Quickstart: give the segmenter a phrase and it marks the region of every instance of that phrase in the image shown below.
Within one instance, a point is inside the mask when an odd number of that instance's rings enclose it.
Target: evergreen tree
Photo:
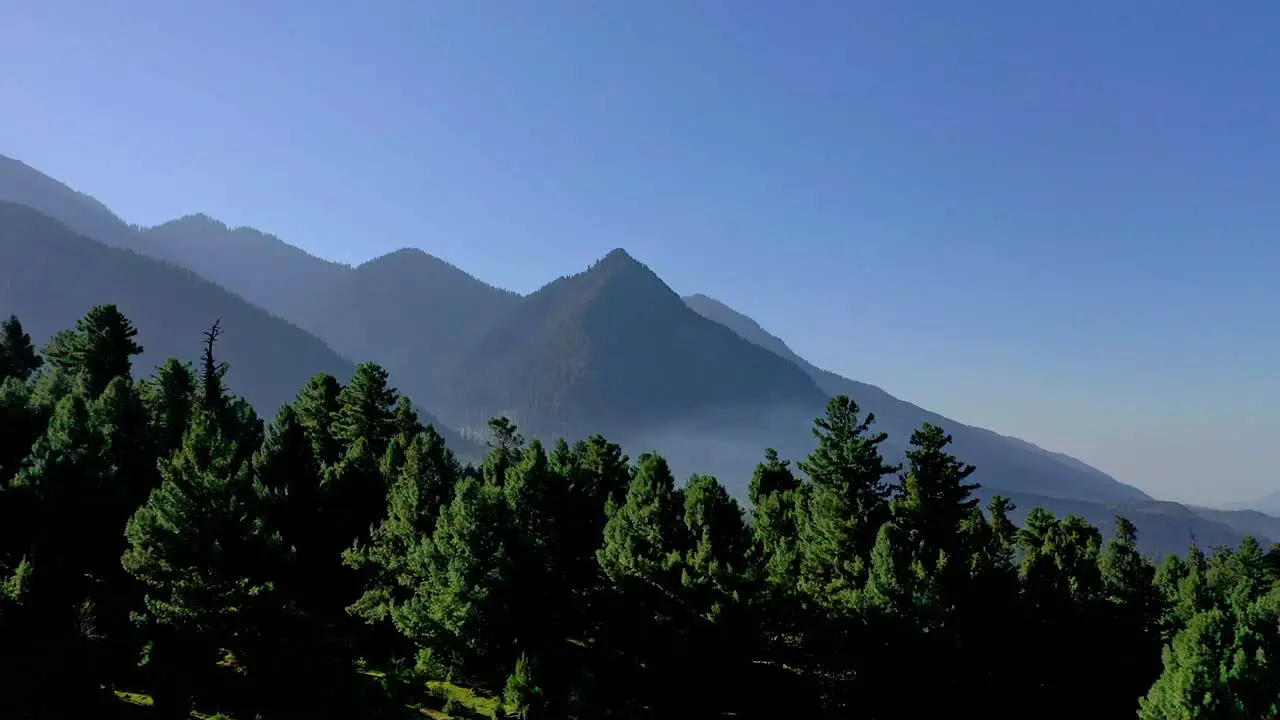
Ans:
[[[388,384],[388,375],[385,369],[374,363],[360,363],[348,384],[340,390],[337,400],[338,406],[331,416],[330,431],[335,439],[346,446],[348,452],[361,439],[368,444],[368,452],[380,459],[397,430],[395,410],[398,392]]]
[[[181,447],[190,416],[195,406],[196,390],[196,378],[190,365],[175,358],[169,358],[157,368],[152,378],[143,385],[140,393],[145,407],[150,417],[151,433],[157,444],[157,452],[163,458]]]
[[[237,460],[243,453],[223,431],[212,412],[200,410],[193,415],[181,449],[161,464],[161,484],[129,521],[125,532],[129,545],[122,559],[125,568],[146,587],[145,618],[156,636],[150,662],[158,682],[156,702],[181,710],[208,688],[209,678],[221,649],[244,652],[255,644],[255,635],[271,628],[269,618],[279,613],[280,605],[268,572],[279,565],[279,539],[268,533],[258,508],[250,466]]]
[[[37,352],[28,334],[26,334],[17,316],[10,315],[8,319],[0,323],[0,383],[11,376],[25,383],[43,364],[43,359]]]
[[[684,538],[681,515],[682,503],[666,460],[658,454],[646,453],[639,458],[623,504],[612,512],[606,525],[604,545],[598,552],[598,559],[606,575],[616,584],[625,584],[633,580],[658,589],[665,594],[670,594],[678,586],[683,558]]]
[[[775,592],[789,592],[794,589],[799,577],[798,517],[803,487],[791,470],[789,461],[780,460],[775,450],[770,448],[765,451],[765,461],[757,465],[749,485],[749,497],[752,509],[751,529],[753,540],[751,555],[757,564],[757,571]]]
[[[73,332],[57,335],[45,351],[45,357],[54,366],[82,381],[90,397],[97,398],[113,378],[130,375],[133,356],[143,353],[143,347],[135,341],[138,331],[114,304],[95,306],[78,322]]]
[[[510,609],[518,599],[511,581],[513,570],[508,546],[510,511],[500,487],[469,476],[458,483],[452,501],[443,507],[429,545],[423,549],[430,562],[426,582],[408,602],[392,611],[394,622],[422,648],[429,649],[432,661],[442,663],[464,677],[474,678],[482,686],[499,689],[515,659],[511,651],[519,647],[521,628],[512,626]]]
[[[800,587],[822,605],[851,609],[857,605],[856,593],[866,578],[866,562],[881,525],[888,520],[890,487],[884,479],[899,469],[884,462],[878,447],[888,438],[884,432],[873,433],[874,414],[860,420],[858,404],[846,396],[838,396],[828,403],[826,417],[816,419],[813,431],[819,445],[799,467],[811,479],[805,513],[801,515],[800,534],[801,544]]]
[[[368,571],[370,578],[362,596],[351,608],[352,612],[373,623],[391,618],[393,610],[406,605],[429,580],[430,554],[421,550],[432,541],[442,506],[451,500],[455,486],[463,474],[461,467],[438,433],[432,428],[428,428],[408,446],[400,475],[388,490],[386,516],[373,534],[370,543],[358,543],[344,554],[345,562],[351,567]]]
[[[322,373],[311,377],[299,393],[293,405],[300,421],[310,437],[316,457],[323,468],[329,468],[336,464],[346,451],[340,440],[333,435],[332,426],[333,418],[340,409],[339,397],[343,386],[331,375]]]

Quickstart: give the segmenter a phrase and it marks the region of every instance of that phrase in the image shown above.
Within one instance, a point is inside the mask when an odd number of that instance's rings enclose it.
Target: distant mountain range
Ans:
[[[130,226],[97,201],[14,159],[0,157],[0,313],[18,313],[34,337],[43,341],[99,302],[114,302],[139,325],[145,365],[172,355],[195,357],[202,330],[220,316],[227,331],[220,350],[233,365],[229,383],[267,415],[293,396],[309,376],[323,370],[346,380],[355,361],[373,360],[387,367],[395,384],[438,420],[455,442],[480,440],[488,417],[504,413],[530,435],[577,437],[600,431],[633,453],[658,448],[680,472],[714,472],[739,496],[766,446],[795,459],[812,449],[811,421],[834,394],[850,394],[890,435],[889,454],[900,455],[912,430],[927,420],[952,433],[957,456],[976,465],[984,493],[1011,495],[1025,510],[1040,503],[1057,512],[1076,512],[1104,527],[1121,511],[1139,524],[1148,551],[1181,551],[1193,535],[1205,544],[1230,544],[1246,533],[1280,540],[1280,520],[1260,513],[1204,509],[1160,502],[1077,459],[940,416],[868,385],[816,367],[745,315],[705,295],[679,296],[646,266],[618,248],[580,273],[561,277],[528,296],[497,288],[421,250],[403,249],[353,267],[315,257],[274,236],[249,228],[232,228],[205,215],[190,215],[150,229]]]

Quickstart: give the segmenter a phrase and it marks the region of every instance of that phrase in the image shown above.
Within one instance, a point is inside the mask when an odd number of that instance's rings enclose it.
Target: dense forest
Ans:
[[[100,305],[38,350],[15,316],[3,324],[0,342],[0,717],[227,717],[822,718],[1033,717],[1181,719],[1280,718],[1280,588],[1280,553],[1247,538],[1236,548],[1197,548],[1156,561],[1138,551],[1135,526],[1121,518],[1111,539],[1080,518],[1034,509],[1017,528],[1002,496],[979,508],[972,466],[950,455],[947,431],[928,423],[913,431],[905,463],[890,465],[880,451],[886,436],[849,396],[836,396],[813,423],[816,451],[794,463],[764,448],[742,509],[716,477],[695,474],[680,484],[657,451],[631,459],[604,436],[543,444],[500,417],[490,422],[489,454],[477,466],[462,463],[377,364],[363,363],[346,383],[318,373],[268,422],[226,385],[215,322],[195,363],[170,358],[146,378],[134,377],[138,329],[113,305]]]

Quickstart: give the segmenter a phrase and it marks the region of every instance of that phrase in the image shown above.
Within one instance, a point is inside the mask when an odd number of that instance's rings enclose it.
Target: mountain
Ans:
[[[795,365],[747,342],[729,330],[696,314],[652,271],[622,250],[614,250],[582,273],[558,279],[521,300],[466,353],[449,383],[449,408],[466,408],[474,422],[497,413],[510,414],[519,424],[541,434],[598,432],[621,438],[707,413],[731,412],[747,417],[769,413],[777,408],[800,408],[811,417],[821,409],[824,399],[820,390]]]
[[[1280,492],[1272,492],[1249,501],[1238,501],[1223,503],[1220,507],[1225,510],[1249,510],[1256,511],[1270,515],[1280,517]]]
[[[77,191],[19,161],[0,155],[0,268],[0,312],[17,314],[35,341],[43,343],[55,332],[70,326],[95,304],[114,303],[136,324],[145,351],[136,364],[139,375],[170,356],[192,359],[198,355],[202,332],[219,317],[226,332],[219,341],[219,353],[233,365],[227,382],[268,418],[284,402],[291,400],[309,376],[326,371],[345,381],[354,364],[285,317],[324,294],[324,286],[355,270],[317,258],[270,235],[248,228],[231,229],[207,216],[194,215],[146,230],[127,224],[94,197]],[[483,451],[441,422],[419,401],[422,421],[434,423],[464,458],[477,458]],[[257,293],[260,305],[247,300],[238,293]],[[272,283],[291,290],[273,297]],[[288,300],[294,290],[304,294],[297,303]],[[402,379],[392,372],[392,384]],[[280,274],[273,278],[263,268]]]
[[[466,350],[502,317],[520,304],[521,295],[488,285],[448,263],[417,249],[402,249],[361,264],[312,295],[289,317],[347,357],[377,360],[401,383],[402,389],[427,407],[439,406],[442,385]]]
[[[987,486],[1058,498],[1108,502],[1138,502],[1151,500],[1145,493],[1073,458],[1044,450],[1027,442],[954,421],[892,396],[878,387],[848,379],[817,367],[795,353],[779,338],[767,332],[754,320],[705,295],[692,295],[683,299],[688,306],[703,316],[720,324],[752,343],[790,361],[802,370],[828,396],[845,394],[855,399],[864,410],[875,414],[877,428],[889,433],[892,445],[903,451],[912,431],[925,422],[941,426],[953,436],[955,455],[980,468],[974,478]]]
[[[311,335],[189,271],[124,249],[114,248],[79,235],[62,224],[28,207],[0,202],[0,267],[13,270],[0,275],[0,312],[16,314],[32,337],[43,343],[57,331],[71,326],[95,304],[114,303],[140,329],[138,338],[145,351],[134,364],[141,376],[171,355],[191,360],[199,356],[201,333],[220,317],[224,331],[217,353],[231,365],[227,384],[269,417],[282,404],[290,400],[312,374],[324,371],[344,380],[351,375],[353,365]]]
[[[247,227],[232,228],[206,215],[195,214],[142,230],[141,235],[150,247],[161,249],[165,258],[192,270],[261,307],[285,318],[292,318],[302,312],[313,298],[352,272],[352,267],[316,257],[272,235]]]
[[[158,249],[149,245],[136,231],[95,198],[75,190],[60,182],[15,159],[0,155],[0,201],[13,203],[31,208],[57,220],[79,234],[109,245],[155,255],[159,253]]]
[[[352,359],[380,361],[391,371],[392,382],[451,426],[482,430],[490,414],[509,413],[531,434],[604,432],[633,454],[659,448],[679,473],[711,470],[742,496],[752,467],[767,445],[794,459],[813,447],[809,427],[828,396],[846,393],[877,415],[879,429],[890,432],[887,454],[901,454],[912,430],[928,420],[952,432],[956,455],[978,466],[985,493],[1001,492],[1027,509],[1041,503],[1055,512],[1076,512],[1104,527],[1119,512],[1140,523],[1144,549],[1181,550],[1192,534],[1204,545],[1228,544],[1246,533],[1280,540],[1280,519],[1259,512],[1209,509],[1156,501],[1078,460],[1015,438],[955,422],[892,396],[881,389],[815,367],[748,317],[702,294],[681,299],[652,272],[619,249],[583,273],[559,279],[527,297],[494,287],[420,250],[400,250],[352,268],[320,259],[271,235],[193,215],[145,230],[128,225],[99,202],[18,161],[0,156],[0,202],[0,237],[0,312],[18,314],[38,341],[71,324],[95,303],[114,302],[138,325],[146,353],[136,366],[140,375],[166,356],[196,357],[202,330],[220,316],[227,331],[218,350],[233,366],[228,382],[267,415],[317,370],[349,375]],[[480,449],[445,432],[464,455],[474,456]],[[1280,510],[1270,497],[1251,507]]]

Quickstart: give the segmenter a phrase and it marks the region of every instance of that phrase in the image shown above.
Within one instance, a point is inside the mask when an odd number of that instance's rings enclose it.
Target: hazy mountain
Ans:
[[[79,235],[58,222],[30,208],[0,202],[0,266],[7,270],[0,278],[0,312],[17,314],[32,337],[43,342],[58,330],[70,327],[95,304],[114,303],[139,327],[139,341],[146,350],[136,363],[139,374],[148,374],[154,366],[171,356],[194,360],[199,354],[202,332],[220,317],[225,331],[217,351],[232,366],[227,380],[233,391],[244,396],[268,417],[282,404],[291,399],[307,378],[318,372],[329,372],[345,381],[352,371],[352,364],[312,336],[188,270],[126,250],[111,247]]]
[[[319,258],[272,235],[247,227],[232,228],[217,220],[202,214],[195,214],[140,231],[151,247],[161,249],[165,257],[240,295],[246,299],[282,317],[293,319],[317,296],[352,271],[352,267]]]
[[[369,261],[344,274],[310,298],[289,317],[349,358],[376,360],[397,377],[403,389],[428,407],[438,406],[441,386],[461,356],[499,319],[519,304],[521,295],[488,285],[446,262],[417,249],[402,249]]]
[[[316,257],[269,234],[247,227],[232,228],[206,215],[192,215],[149,228],[138,228],[125,222],[95,198],[71,188],[17,160],[0,155],[0,200],[30,207],[62,223],[79,234],[114,247],[131,249],[154,258],[176,263],[282,317],[291,317],[305,301],[352,268]]]
[[[1156,501],[1080,461],[1015,438],[952,421],[870,386],[815,367],[749,318],[706,296],[677,297],[653,272],[618,249],[584,272],[557,280],[527,297],[493,287],[422,251],[403,249],[352,268],[320,259],[269,234],[195,215],[143,230],[128,225],[99,202],[13,159],[0,157],[0,200],[17,204],[0,205],[0,311],[17,313],[38,341],[71,324],[95,303],[116,302],[137,324],[147,352],[137,366],[141,374],[167,356],[196,357],[203,328],[220,316],[227,331],[219,350],[234,365],[228,381],[266,413],[291,396],[308,376],[322,370],[346,378],[353,359],[383,362],[401,390],[454,426],[481,428],[491,414],[509,413],[531,432],[604,432],[624,442],[631,454],[660,448],[679,472],[716,471],[739,495],[764,446],[772,446],[794,459],[812,447],[809,426],[828,396],[847,393],[878,416],[878,427],[891,434],[890,454],[902,451],[911,431],[927,420],[953,433],[957,455],[979,467],[978,480],[1025,506],[1044,504],[1056,512],[1074,511],[1104,526],[1119,511],[1139,522],[1147,549],[1178,550],[1193,533],[1203,545],[1227,544],[1245,533],[1280,539],[1280,519],[1258,512],[1215,510]],[[1279,512],[1280,501],[1271,496],[1249,506]]]
[[[75,190],[15,159],[0,155],[0,202],[8,202],[32,208],[58,221],[77,233],[115,247],[126,248],[155,255],[160,253],[130,226],[95,198]]]
[[[926,421],[943,427],[953,435],[956,455],[979,467],[977,479],[986,485],[1053,497],[1109,501],[1138,501],[1151,499],[1146,494],[1070,457],[1044,450],[1027,442],[954,421],[892,396],[878,387],[848,379],[817,367],[795,353],[779,338],[767,332],[754,320],[705,295],[693,295],[683,299],[689,306],[704,316],[723,325],[749,341],[795,363],[829,396],[846,394],[855,399],[863,409],[876,415],[878,427],[889,433],[895,443],[908,439],[912,431]]]
[[[621,250],[614,250],[583,273],[558,279],[520,301],[464,357],[450,383],[450,408],[466,408],[476,420],[498,413],[510,413],[520,424],[542,432],[604,432],[618,437],[731,407],[747,414],[764,414],[777,407],[804,408],[812,417],[823,405],[822,392],[794,365],[743,340],[728,329],[693,312],[658,276]]]
[[[136,324],[144,351],[135,361],[135,376],[144,376],[168,357],[196,360],[201,348],[201,333],[219,318],[224,332],[217,345],[218,356],[231,364],[226,382],[234,393],[244,396],[268,419],[283,403],[291,401],[308,378],[318,372],[328,372],[345,382],[354,366],[317,338],[186,269],[127,250],[112,247],[81,236],[55,220],[28,207],[0,201],[0,294],[0,313],[17,315],[35,342],[42,344],[59,330],[70,327],[95,304],[113,303]],[[475,457],[474,449],[420,407],[423,422],[434,422],[463,456]]]

